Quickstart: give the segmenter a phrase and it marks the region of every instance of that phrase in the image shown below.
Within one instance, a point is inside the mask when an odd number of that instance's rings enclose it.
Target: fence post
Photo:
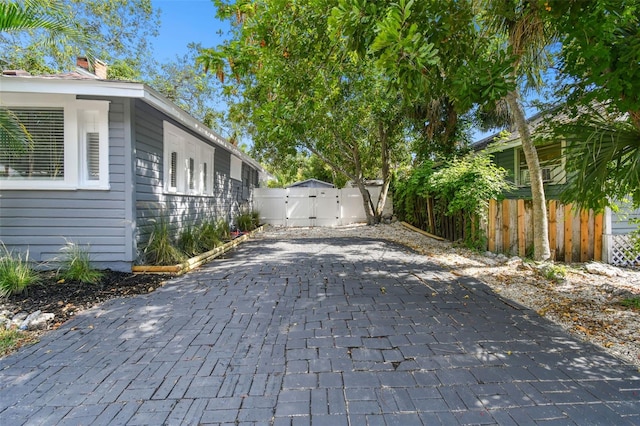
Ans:
[[[496,222],[495,218],[496,214],[497,202],[494,198],[489,201],[489,208],[487,224],[488,246],[488,250],[491,252],[495,252],[495,248],[496,243],[495,239],[496,235]]]
[[[525,228],[525,210],[524,199],[517,199],[517,224],[518,232],[517,236],[518,242],[518,254],[521,258],[525,256],[526,239]]]
[[[603,259],[602,247],[603,239],[603,215],[604,214],[600,213],[595,215],[594,220],[594,260],[606,261],[606,259]]]
[[[548,216],[549,224],[548,230],[549,236],[549,241],[551,252],[553,262],[556,260],[557,240],[557,208],[555,200],[549,200],[549,212]]]
[[[572,223],[572,205],[567,203],[564,207],[564,263],[571,263],[572,261],[573,224]]]
[[[588,260],[589,236],[588,227],[589,223],[589,211],[583,208],[580,212],[580,262],[585,262]]]
[[[510,204],[509,200],[505,199],[502,203],[502,218],[503,224],[502,245],[503,243],[502,252],[505,253],[510,253],[510,234],[509,230],[510,214],[509,210]]]

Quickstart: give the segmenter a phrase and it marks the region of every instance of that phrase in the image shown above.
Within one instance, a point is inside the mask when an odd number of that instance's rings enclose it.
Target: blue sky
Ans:
[[[229,26],[222,23],[215,18],[216,8],[211,0],[151,0],[154,8],[161,9],[161,26],[159,30],[159,36],[153,40],[154,54],[156,60],[163,62],[175,59],[176,55],[182,56],[187,50],[187,44],[191,42],[199,42],[204,47],[212,47],[218,45],[224,39],[217,32],[222,28],[225,33]]]

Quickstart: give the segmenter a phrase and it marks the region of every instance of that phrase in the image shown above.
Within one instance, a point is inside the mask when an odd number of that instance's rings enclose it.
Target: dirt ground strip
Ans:
[[[362,225],[330,228],[268,228],[259,238],[355,237],[384,239],[405,245],[431,258],[438,264],[451,270],[453,274],[478,278],[504,297],[533,310],[562,327],[578,338],[596,344],[609,353],[640,368],[640,310],[620,304],[626,298],[640,297],[640,271],[606,265],[607,275],[587,272],[585,264],[566,265],[564,279],[547,279],[538,266],[522,259],[490,256],[460,247],[448,242],[441,242],[405,228],[401,223],[394,223],[389,225],[366,226]]]

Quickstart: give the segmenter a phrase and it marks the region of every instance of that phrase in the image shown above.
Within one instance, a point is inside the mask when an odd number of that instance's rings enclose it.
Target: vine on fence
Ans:
[[[512,190],[514,186],[506,177],[508,172],[492,163],[488,154],[474,154],[450,160],[438,166],[431,162],[427,162],[411,171],[408,176],[399,176],[394,185],[394,209],[399,218],[416,226],[421,226],[416,219],[422,215],[417,206],[426,204],[421,199],[433,199],[442,214],[449,216],[462,215],[465,229],[463,240],[469,247],[480,248],[484,246],[486,238],[480,227],[480,222],[486,220],[489,199],[501,197],[504,192]]]

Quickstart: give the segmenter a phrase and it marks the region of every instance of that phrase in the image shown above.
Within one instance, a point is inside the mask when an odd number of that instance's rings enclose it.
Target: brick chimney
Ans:
[[[82,56],[78,56],[77,59],[76,66],[88,72],[93,74],[96,78],[101,79],[107,79],[107,70],[108,68],[105,62],[95,59],[93,64],[90,64],[88,58]]]
[[[76,65],[81,68],[87,71],[89,71],[89,63],[87,57],[83,57],[79,56],[77,59]]]

